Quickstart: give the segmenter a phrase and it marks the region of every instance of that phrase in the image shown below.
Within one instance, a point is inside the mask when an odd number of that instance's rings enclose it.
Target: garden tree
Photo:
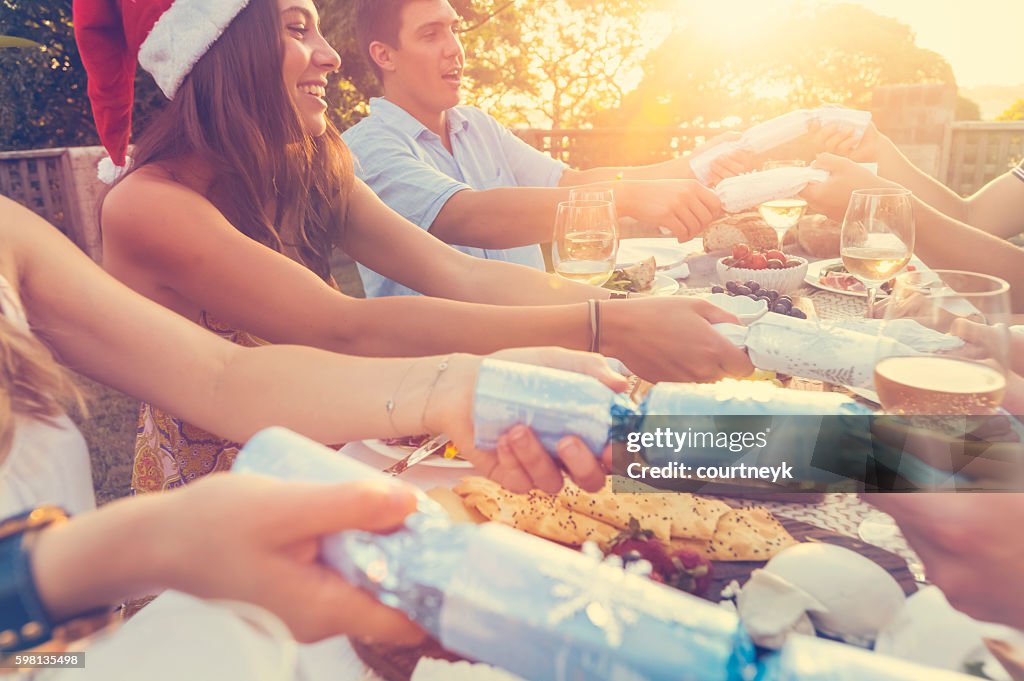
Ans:
[[[1024,121],[1024,99],[1019,99],[1003,112],[996,117],[996,121]]]
[[[0,35],[30,39],[42,46],[0,50],[0,150],[10,150],[98,144],[86,92],[86,76],[73,36],[71,0],[0,0]],[[136,120],[147,117],[163,100],[149,76],[140,75],[137,81]]]
[[[464,21],[461,37],[467,53],[465,103],[480,106],[507,124],[567,127],[587,125],[597,111],[618,105],[630,84],[638,81],[644,55],[655,45],[642,34],[642,23],[637,17],[666,0],[451,0]],[[365,114],[365,97],[379,93],[376,83],[352,36],[353,13],[351,0],[324,0],[321,9],[325,33],[342,55],[342,82],[337,85],[339,97],[332,114],[343,129]]]
[[[897,20],[880,16],[857,5],[822,6],[811,4],[764,16],[764,22],[741,35],[731,35],[725,30],[710,31],[693,21],[681,23],[645,62],[643,82],[625,98],[623,106],[595,117],[599,125],[663,126],[716,124],[724,120],[746,125],[796,108],[832,103],[859,108],[870,108],[872,90],[880,85],[955,81],[951,67],[940,55],[916,46],[913,31]]]

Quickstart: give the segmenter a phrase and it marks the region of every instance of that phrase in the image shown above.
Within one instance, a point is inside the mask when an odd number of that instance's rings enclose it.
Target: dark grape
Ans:
[[[724,287],[718,286],[713,286],[710,291],[714,294],[724,293],[725,291]]]
[[[793,308],[789,313],[792,317],[800,319],[807,319],[807,314],[798,308]]]
[[[772,311],[781,314],[787,314],[791,311],[792,307],[791,305],[781,301],[777,301],[772,308]]]
[[[739,286],[738,282],[730,281],[725,284],[725,288],[727,289],[729,293],[735,294],[737,291],[737,287]]]
[[[734,290],[734,294],[745,296],[751,294],[751,289],[744,285],[738,285]]]
[[[780,295],[777,300],[777,302],[785,302],[791,305],[793,304],[793,301],[791,297],[787,295]]]
[[[756,292],[762,287],[755,281],[752,280],[745,282],[745,286],[750,289],[751,292]]]

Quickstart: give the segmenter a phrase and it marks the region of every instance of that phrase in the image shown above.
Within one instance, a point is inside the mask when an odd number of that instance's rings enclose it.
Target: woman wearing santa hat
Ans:
[[[708,380],[751,371],[748,358],[712,329],[712,322],[736,320],[703,301],[681,298],[598,302],[610,292],[564,281],[527,268],[469,257],[445,245],[392,212],[353,174],[351,157],[325,113],[328,78],[339,66],[339,56],[322,37],[313,0],[75,0],[75,30],[89,77],[89,93],[100,133],[121,178],[103,202],[104,266],[132,288],[237,344],[295,343],[363,356],[410,356],[459,351],[485,353],[507,346],[556,345],[601,351],[618,357],[639,374],[651,379]],[[230,466],[238,447],[151,406],[143,405],[132,486],[139,492],[166,489]],[[362,300],[341,295],[330,277],[329,258],[335,246],[376,271],[424,293],[465,302],[416,297]],[[132,162],[126,158],[136,58],[171,101],[138,138]]]

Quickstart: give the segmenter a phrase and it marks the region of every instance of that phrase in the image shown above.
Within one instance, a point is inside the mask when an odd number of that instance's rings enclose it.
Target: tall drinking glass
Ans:
[[[975,435],[988,427],[1005,394],[1011,358],[1009,323],[1011,319],[1009,285],[1001,279],[977,273],[943,270],[906,272],[896,278],[893,292],[888,298],[877,345],[874,381],[880,404],[893,423],[885,428],[913,438],[902,441],[908,452],[938,470],[968,472],[980,462],[973,458]],[[881,544],[897,530],[890,516],[877,511],[863,521],[858,531],[863,540]],[[905,333],[917,336],[917,349],[889,341]]]
[[[618,245],[618,226],[614,207],[611,202],[600,200],[582,200],[559,203],[557,211],[552,249],[552,263],[557,275],[569,280],[599,286],[607,282],[614,268]]]
[[[867,288],[867,316],[872,317],[878,288],[904,268],[912,257],[915,239],[915,225],[910,191],[903,189],[885,189],[856,190],[852,193],[842,226],[840,252],[844,267]]]

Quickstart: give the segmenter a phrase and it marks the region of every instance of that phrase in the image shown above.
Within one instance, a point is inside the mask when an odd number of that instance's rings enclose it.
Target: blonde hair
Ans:
[[[5,457],[12,443],[14,434],[14,417],[20,416],[51,423],[65,411],[65,407],[76,407],[84,413],[84,396],[69,372],[56,361],[48,348],[36,338],[23,332],[0,313],[0,461]]]

